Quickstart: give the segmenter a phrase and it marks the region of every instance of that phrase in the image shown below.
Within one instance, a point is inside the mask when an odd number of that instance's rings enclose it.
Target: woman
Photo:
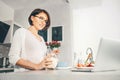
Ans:
[[[10,50],[9,55],[9,59],[11,64],[19,66],[17,68],[17,69],[21,69],[21,67],[24,69],[37,70],[47,68],[52,68],[53,60],[49,59],[53,56],[52,55],[48,55],[46,56],[47,47],[46,46],[42,36],[38,35],[38,30],[47,30],[49,28],[50,24],[50,18],[48,12],[43,9],[37,9],[33,10],[28,19],[30,26],[28,29],[22,28],[18,29],[15,33],[14,35],[12,44]],[[57,62],[57,59],[53,59],[56,60]]]

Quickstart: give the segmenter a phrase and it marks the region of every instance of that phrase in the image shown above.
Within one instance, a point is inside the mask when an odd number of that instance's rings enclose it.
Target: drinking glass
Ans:
[[[52,61],[52,64],[48,66],[51,68],[47,68],[46,66],[45,70],[52,69],[52,70],[55,69],[56,65],[57,67],[58,59],[56,54],[53,50],[52,51],[50,47],[47,48],[46,56],[50,56],[50,60]]]

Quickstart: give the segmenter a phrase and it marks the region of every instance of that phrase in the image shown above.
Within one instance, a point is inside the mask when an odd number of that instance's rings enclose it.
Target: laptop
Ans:
[[[98,50],[95,62],[95,66],[93,67],[83,67],[78,69],[76,68],[71,69],[71,71],[78,72],[87,72],[102,71],[113,71],[120,70],[120,40],[116,40],[105,38],[101,38],[99,44]]]

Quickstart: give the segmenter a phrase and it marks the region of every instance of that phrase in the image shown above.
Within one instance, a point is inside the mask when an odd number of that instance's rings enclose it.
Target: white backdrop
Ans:
[[[118,0],[101,0],[101,1],[98,5],[83,7],[85,6],[75,9],[73,9],[73,27],[74,25],[73,30],[73,43],[74,47],[73,51],[78,53],[82,53],[81,57],[86,57],[86,56],[85,52],[88,47],[91,47],[93,49],[94,57],[96,56],[97,51],[100,38],[103,37],[111,38],[120,40],[120,1]]]

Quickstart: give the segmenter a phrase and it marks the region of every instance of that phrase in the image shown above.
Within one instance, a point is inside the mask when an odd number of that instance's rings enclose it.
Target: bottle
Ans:
[[[74,56],[73,63],[73,67],[77,67],[78,62],[79,58],[77,53],[75,52],[74,51]]]

